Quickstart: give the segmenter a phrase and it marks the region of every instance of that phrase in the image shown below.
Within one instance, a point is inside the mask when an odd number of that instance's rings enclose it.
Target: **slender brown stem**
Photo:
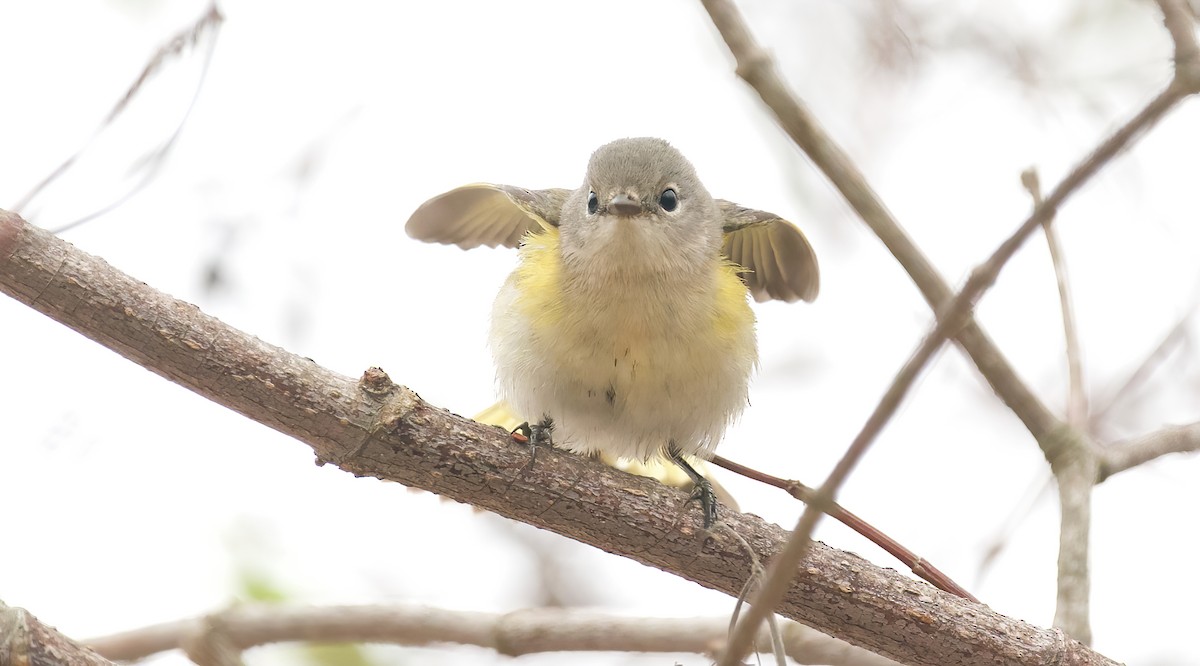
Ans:
[[[917,555],[883,532],[836,502],[831,502],[826,514],[845,525],[874,543],[900,561],[919,577],[945,591],[967,599],[978,601],[975,597],[930,562]],[[783,490],[799,501],[807,503],[812,500],[816,491],[799,481],[783,479],[743,465],[718,455],[712,458],[711,463],[743,476]]]

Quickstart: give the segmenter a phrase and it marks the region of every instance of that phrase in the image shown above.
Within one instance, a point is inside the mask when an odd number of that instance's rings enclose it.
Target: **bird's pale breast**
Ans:
[[[501,394],[524,417],[534,422],[548,415],[555,421],[555,444],[580,452],[601,451],[618,456],[645,459],[658,454],[672,441],[684,452],[703,456],[713,450],[730,421],[739,415],[747,403],[748,380],[757,362],[753,315],[747,301],[747,291],[732,265],[714,256],[711,271],[699,279],[666,274],[604,283],[601,288],[575,287],[565,276],[557,229],[529,237],[521,251],[521,261],[496,298],[492,319],[491,342]]]

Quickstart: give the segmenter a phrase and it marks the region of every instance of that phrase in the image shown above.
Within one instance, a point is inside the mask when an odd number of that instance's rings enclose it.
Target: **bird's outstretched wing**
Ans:
[[[527,232],[538,232],[544,225],[557,226],[563,205],[571,191],[566,189],[531,190],[513,186],[480,183],[456,188],[426,201],[411,216],[405,225],[408,235],[422,241],[457,245],[465,250],[481,245],[516,247]]]
[[[774,299],[790,302],[801,300],[812,302],[819,292],[819,271],[815,253],[803,234],[795,225],[773,214],[743,207],[728,201],[716,200],[723,216],[725,237],[722,252],[730,261],[746,269],[741,275],[756,302]]]
[[[545,226],[558,226],[563,204],[572,192],[561,188],[534,190],[514,186],[480,183],[456,188],[426,201],[412,214],[406,225],[407,234],[418,240],[457,245],[466,250],[482,245],[516,247],[527,232],[537,232]],[[732,262],[747,269],[741,275],[756,300],[813,301],[819,290],[819,272],[815,254],[801,231],[792,224],[771,213],[743,207],[728,201],[717,200],[723,219],[724,238],[723,254]]]

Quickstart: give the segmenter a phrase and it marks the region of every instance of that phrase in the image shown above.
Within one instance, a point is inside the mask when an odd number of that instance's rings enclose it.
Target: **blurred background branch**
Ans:
[[[768,612],[778,604],[805,553],[817,521],[863,455],[899,407],[906,394],[946,338],[970,323],[971,307],[994,282],[1005,265],[1037,227],[1047,227],[1061,204],[1187,97],[1200,91],[1200,79],[1190,61],[1200,62],[1195,43],[1194,20],[1183,0],[1159,0],[1171,38],[1175,42],[1176,72],[1167,88],[1080,161],[987,261],[975,269],[960,292],[943,304],[933,301],[937,323],[894,380],[877,407],[800,518],[781,557],[775,560],[719,663],[729,666],[737,662]],[[735,4],[727,0],[702,0],[705,7],[737,63],[737,73],[759,94],[791,138],[801,147],[914,277],[921,275],[936,288],[943,283],[866,182],[860,171],[788,88],[768,53],[755,41]],[[1088,548],[1091,519],[1091,489],[1099,476],[1095,445],[1075,426],[1055,420],[1012,373],[1001,373],[1002,381],[991,381],[994,388],[1005,386],[1023,399],[1006,401],[1030,428],[1058,480],[1061,516],[1057,607],[1054,624],[1084,643],[1090,645]],[[1040,188],[1030,184],[1031,194],[1040,201]],[[1064,298],[1064,318],[1069,321],[1068,299]],[[1078,424],[1083,424],[1083,414],[1075,414]],[[1069,338],[1075,330],[1068,325]]]
[[[237,607],[201,618],[162,623],[83,642],[111,660],[126,661],[141,659],[166,650],[179,649],[192,636],[207,634],[216,625],[239,650],[271,643],[288,641],[420,644],[455,643],[482,647],[510,657],[546,652],[621,652],[714,654],[725,641],[728,625],[727,617],[664,618],[624,617],[579,609],[535,608],[499,613],[449,610],[416,605],[315,607],[258,606]],[[787,657],[799,664],[822,664],[832,666],[896,666],[895,662],[793,622],[787,622],[782,629]],[[771,642],[764,629],[756,641],[765,646]]]
[[[156,179],[177,142],[200,95],[216,49],[217,37],[224,20],[215,2],[211,2],[206,10],[196,21],[173,36],[158,48],[137,77],[83,145],[16,202],[11,208],[31,220],[36,219],[39,208],[71,198],[72,188],[78,188],[89,179],[99,180],[116,176],[123,180],[105,190],[106,202],[71,202],[77,205],[92,206],[75,211],[76,219],[54,226],[54,233],[64,232],[116,210]],[[140,95],[165,94],[162,90],[149,90],[177,85],[180,77],[166,69],[195,66],[194,88],[184,105],[168,118],[152,118],[132,104]],[[161,133],[147,131],[148,125],[157,126],[165,122],[173,124],[164,126]],[[122,169],[116,165],[122,160],[128,162]],[[149,146],[144,145],[146,139],[155,142]]]

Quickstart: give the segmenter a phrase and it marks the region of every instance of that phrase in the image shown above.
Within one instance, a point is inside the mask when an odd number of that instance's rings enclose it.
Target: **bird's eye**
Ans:
[[[595,214],[598,209],[598,199],[594,191],[589,191],[587,202],[587,210],[589,214]]]
[[[677,193],[673,188],[669,188],[660,193],[659,203],[662,209],[667,212],[672,212],[677,209],[679,203]]]

